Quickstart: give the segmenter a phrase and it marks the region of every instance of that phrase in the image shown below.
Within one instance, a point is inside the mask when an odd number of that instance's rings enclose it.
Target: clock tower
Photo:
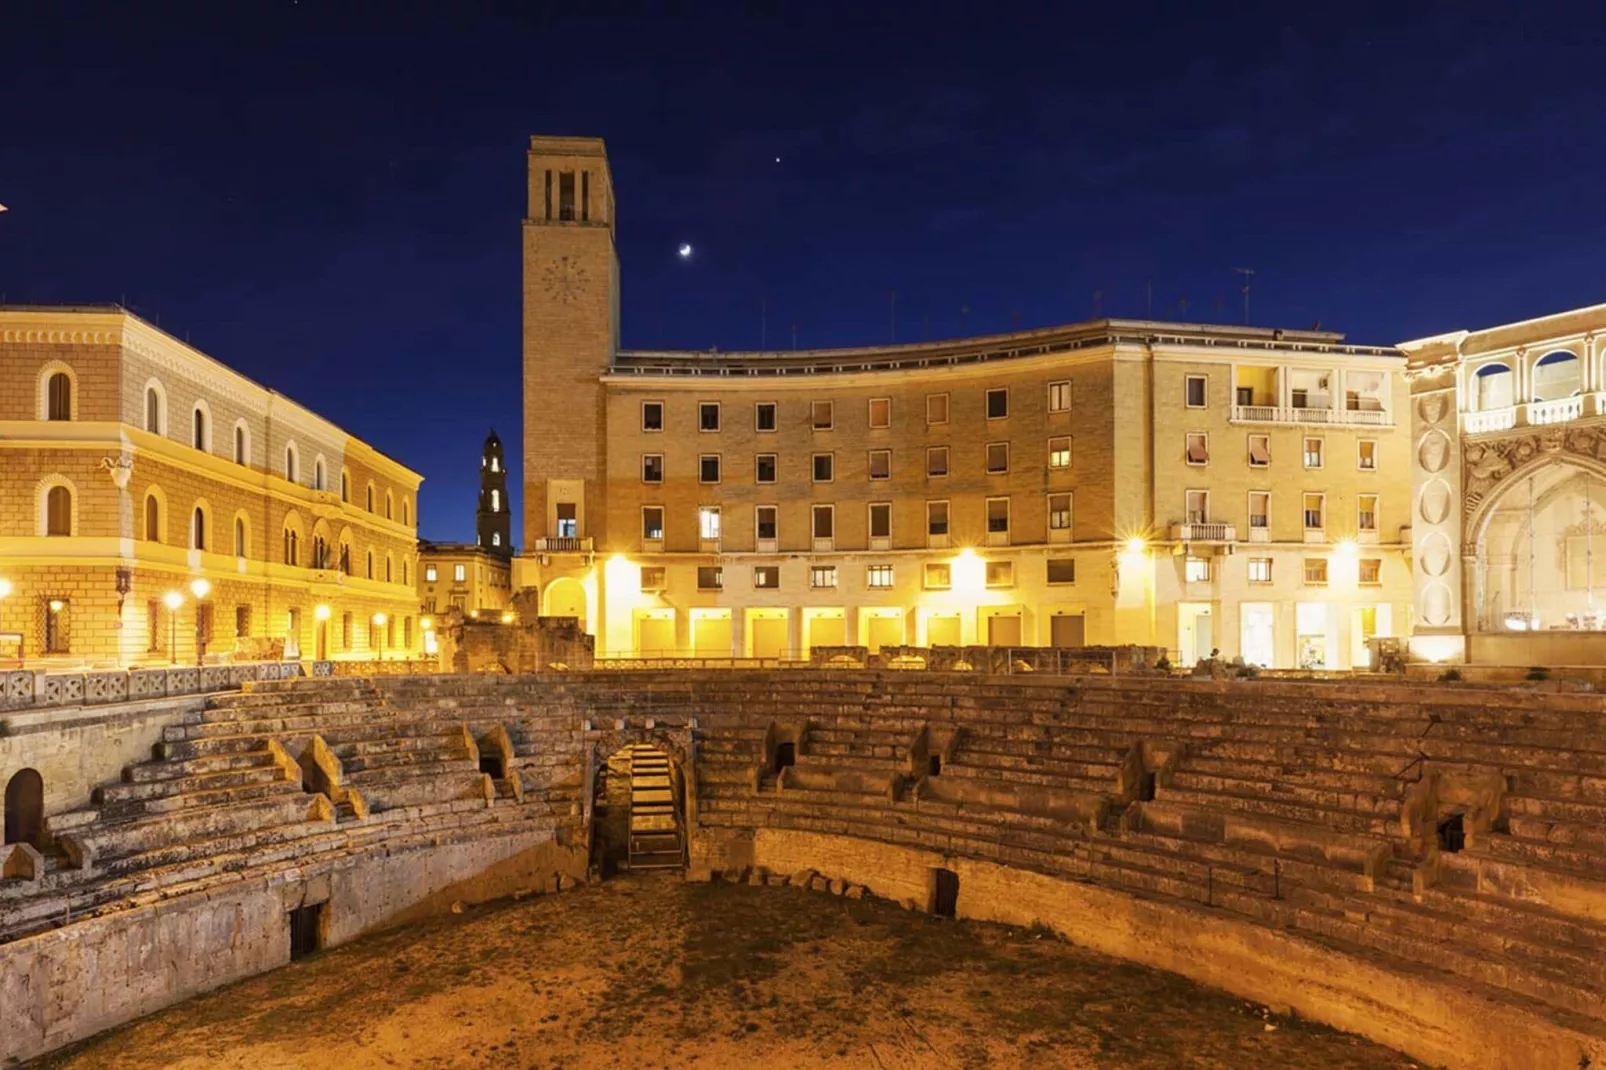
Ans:
[[[538,557],[539,569],[520,572],[530,585],[590,567],[590,549],[603,538],[604,402],[601,378],[608,370],[618,343],[618,267],[614,232],[615,202],[604,142],[596,138],[533,136],[528,149],[528,208],[523,224],[523,542],[526,554]]]

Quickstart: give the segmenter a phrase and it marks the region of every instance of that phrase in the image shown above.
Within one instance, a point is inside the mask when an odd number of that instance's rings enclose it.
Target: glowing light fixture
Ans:
[[[1134,535],[1128,538],[1123,546],[1126,553],[1136,555],[1144,553],[1146,549],[1146,541],[1143,537]]]
[[[430,632],[433,628],[433,619],[428,616],[421,618],[421,627],[424,632]]]
[[[1358,552],[1358,545],[1354,539],[1343,539],[1337,545],[1336,550],[1339,555],[1346,557],[1354,557]]]
[[[506,624],[514,623],[513,622],[515,618],[513,613],[510,611],[504,611],[501,615],[501,623]]]
[[[320,604],[315,607],[314,614],[316,619],[320,621],[325,621],[329,619],[331,614],[330,606],[324,604]]]
[[[194,596],[197,600],[204,599],[211,590],[211,585],[205,578],[198,578],[190,584],[190,589]]]
[[[387,615],[382,612],[374,614],[372,619],[375,624],[383,626],[387,623],[388,619]]]
[[[182,604],[184,600],[183,595],[176,591],[169,591],[163,596],[163,601],[168,609],[176,611]]]
[[[0,599],[7,597],[12,593],[13,587],[10,581],[5,579],[0,579]]]
[[[53,599],[48,604],[49,610],[53,613],[59,613],[64,608],[65,604],[62,600]]]

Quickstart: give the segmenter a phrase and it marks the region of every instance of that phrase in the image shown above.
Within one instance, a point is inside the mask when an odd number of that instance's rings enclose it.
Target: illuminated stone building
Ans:
[[[199,655],[269,656],[281,640],[289,655],[360,658],[409,650],[417,641],[415,500],[421,476],[297,403],[251,380],[117,306],[0,308],[0,590],[0,633],[19,634],[28,664],[194,663]],[[0,659],[13,652],[0,640]]]
[[[1404,343],[1411,382],[1414,487],[1411,523],[1414,543],[1416,632],[1412,648],[1430,659],[1518,665],[1598,665],[1606,651],[1606,380],[1600,336],[1606,328],[1606,304],[1475,331],[1458,331]]]
[[[524,554],[516,563],[515,586],[540,588],[543,614],[580,616],[604,655],[798,656],[813,646],[988,643],[1000,645],[1157,644],[1188,662],[1215,649],[1265,665],[1346,668],[1367,663],[1366,638],[1408,633],[1411,584],[1402,528],[1409,524],[1411,463],[1403,361],[1396,349],[1348,345],[1335,333],[1114,320],[931,343],[775,353],[640,352],[618,348],[619,284],[611,177],[600,140],[535,137],[529,151],[529,212],[524,224]]]
[[[482,618],[489,614],[501,615],[509,607],[511,590],[511,516],[506,487],[506,466],[502,442],[493,429],[481,449],[481,483],[476,512],[477,539],[473,545],[419,541],[419,593],[424,612],[441,616],[455,608],[471,618]]]

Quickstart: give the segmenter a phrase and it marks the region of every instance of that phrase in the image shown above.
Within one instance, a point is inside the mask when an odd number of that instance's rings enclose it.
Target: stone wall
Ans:
[[[540,673],[559,667],[575,670],[589,669],[592,665],[594,638],[581,629],[577,620],[567,617],[538,617],[506,623],[461,619],[455,613],[447,629],[443,662],[455,673]]]

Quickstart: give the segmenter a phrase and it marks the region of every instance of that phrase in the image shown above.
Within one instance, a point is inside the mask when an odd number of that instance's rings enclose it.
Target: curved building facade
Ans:
[[[525,544],[514,586],[540,587],[544,614],[581,616],[604,656],[799,657],[815,646],[1156,644],[1187,663],[1214,650],[1272,667],[1350,668],[1368,663],[1367,638],[1408,634],[1412,591],[1407,555],[1411,466],[1403,357],[1394,348],[1347,345],[1339,333],[1115,320],[932,343],[776,353],[622,351],[611,180],[600,140],[533,138],[530,153],[530,202],[525,231]]]

